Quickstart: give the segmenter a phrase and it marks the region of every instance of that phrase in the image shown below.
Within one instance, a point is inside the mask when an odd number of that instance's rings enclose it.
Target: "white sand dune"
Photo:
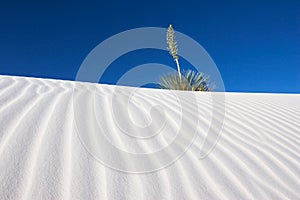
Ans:
[[[226,101],[226,112],[221,133],[214,149],[205,157],[201,158],[201,148],[212,120],[211,93],[197,93],[197,106],[189,102],[191,92],[176,92],[161,90],[135,88],[56,80],[5,76],[0,76],[0,199],[30,200],[35,199],[61,199],[68,200],[83,199],[147,199],[151,200],[166,199],[263,199],[300,199],[300,94],[267,94],[225,93]],[[181,126],[180,104],[175,98],[179,95],[187,101],[181,105],[187,108],[187,112],[199,119],[197,126],[197,137],[187,151],[174,163],[154,172],[134,174],[116,170],[99,161],[97,155],[93,155],[83,143],[80,133],[86,128],[87,133],[96,127],[90,116],[95,115],[104,130],[108,140],[116,147],[132,153],[152,153],[169,145]],[[112,160],[131,169],[140,169],[165,161],[152,159],[148,164],[131,162],[122,156],[116,158],[113,152],[102,150],[101,154],[110,155]],[[195,125],[193,120],[179,133],[181,137],[178,148],[188,140],[189,128]],[[114,105],[116,116],[112,116],[113,111],[110,107],[112,93],[117,87],[120,92]],[[84,91],[77,96],[80,101],[73,102],[73,87]],[[137,134],[140,140],[126,135],[122,129]],[[154,105],[160,105],[156,111],[149,115],[149,110]],[[132,92],[136,92],[129,104],[127,98]],[[95,105],[93,114],[88,112],[91,104]],[[133,120],[136,126],[126,126],[129,120]],[[164,123],[163,130],[151,132]],[[161,116],[158,111],[163,107],[165,116]],[[222,116],[217,113],[216,120],[222,120]],[[153,123],[149,129],[143,126]],[[114,120],[118,120],[120,124],[116,124]],[[194,108],[198,106],[200,111]],[[160,122],[165,118],[166,122]]]

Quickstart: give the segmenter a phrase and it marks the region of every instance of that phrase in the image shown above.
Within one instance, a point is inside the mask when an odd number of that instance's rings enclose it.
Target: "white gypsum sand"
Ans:
[[[226,113],[221,134],[216,146],[206,158],[199,159],[200,149],[211,119],[211,108],[210,93],[197,93],[197,102],[200,112],[195,109],[196,105],[190,105],[189,112],[199,116],[199,132],[195,141],[182,157],[171,165],[153,173],[139,174],[124,173],[105,166],[89,153],[82,143],[78,134],[74,114],[72,95],[74,86],[84,87],[87,92],[96,92],[95,114],[106,127],[107,137],[114,146],[132,153],[150,153],[169,144],[180,125],[180,106],[173,95],[173,91],[124,87],[56,80],[7,76],[0,76],[0,199],[50,199],[62,199],[67,200],[86,199],[198,199],[300,199],[300,94],[290,94],[225,93],[226,101]],[[135,91],[131,105],[117,98],[118,120],[130,118],[140,127],[154,120],[149,117],[149,109],[154,103],[164,106],[166,119],[172,122],[162,132],[164,136],[158,135],[148,140],[136,141],[123,134],[120,125],[115,124],[112,112],[109,108],[112,92],[116,87],[125,95]],[[89,105],[91,96],[86,95],[86,104],[75,104],[79,107]],[[174,94],[185,96],[192,93],[179,91]],[[87,111],[82,120],[88,123],[85,117],[92,115]],[[120,162],[126,162],[125,158],[120,158]],[[142,163],[128,163],[138,166]],[[112,152],[101,152],[108,155]]]

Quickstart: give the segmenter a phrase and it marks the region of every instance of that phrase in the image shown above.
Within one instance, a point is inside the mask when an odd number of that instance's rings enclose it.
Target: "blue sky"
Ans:
[[[53,78],[58,79],[74,80],[81,63],[92,49],[107,38],[125,30],[141,27],[167,27],[171,22],[175,29],[191,37],[201,44],[214,60],[222,76],[227,91],[244,92],[253,92],[300,93],[300,1],[295,0],[245,1],[115,1],[83,1],[79,2],[69,1],[15,1],[0,2],[0,74]],[[121,57],[108,69],[103,79],[104,83],[114,84],[123,73],[136,65],[151,62],[162,63],[176,68],[172,59],[166,52],[154,50],[133,52]]]

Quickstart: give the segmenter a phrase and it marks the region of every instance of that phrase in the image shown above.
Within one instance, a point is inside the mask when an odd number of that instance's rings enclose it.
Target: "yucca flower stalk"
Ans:
[[[176,62],[178,73],[180,79],[181,81],[181,71],[179,63],[179,58],[177,54],[178,54],[177,41],[176,43],[174,30],[172,26],[173,25],[169,25],[168,30],[166,36],[166,38],[168,46],[169,53],[171,54],[175,62]]]

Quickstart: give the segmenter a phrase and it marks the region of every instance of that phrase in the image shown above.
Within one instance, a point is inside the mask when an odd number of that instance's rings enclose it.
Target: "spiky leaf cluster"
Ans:
[[[175,35],[174,30],[171,24],[168,28],[167,35],[166,33],[166,38],[168,46],[169,53],[171,54],[174,59],[174,60],[178,60],[178,54],[177,56],[178,52],[177,43],[175,39]]]
[[[170,74],[162,77],[159,83],[159,88],[163,89],[178,90],[199,91],[211,91],[212,89],[209,85],[209,77],[201,73],[190,70],[184,72],[182,77],[181,79],[177,73]]]

